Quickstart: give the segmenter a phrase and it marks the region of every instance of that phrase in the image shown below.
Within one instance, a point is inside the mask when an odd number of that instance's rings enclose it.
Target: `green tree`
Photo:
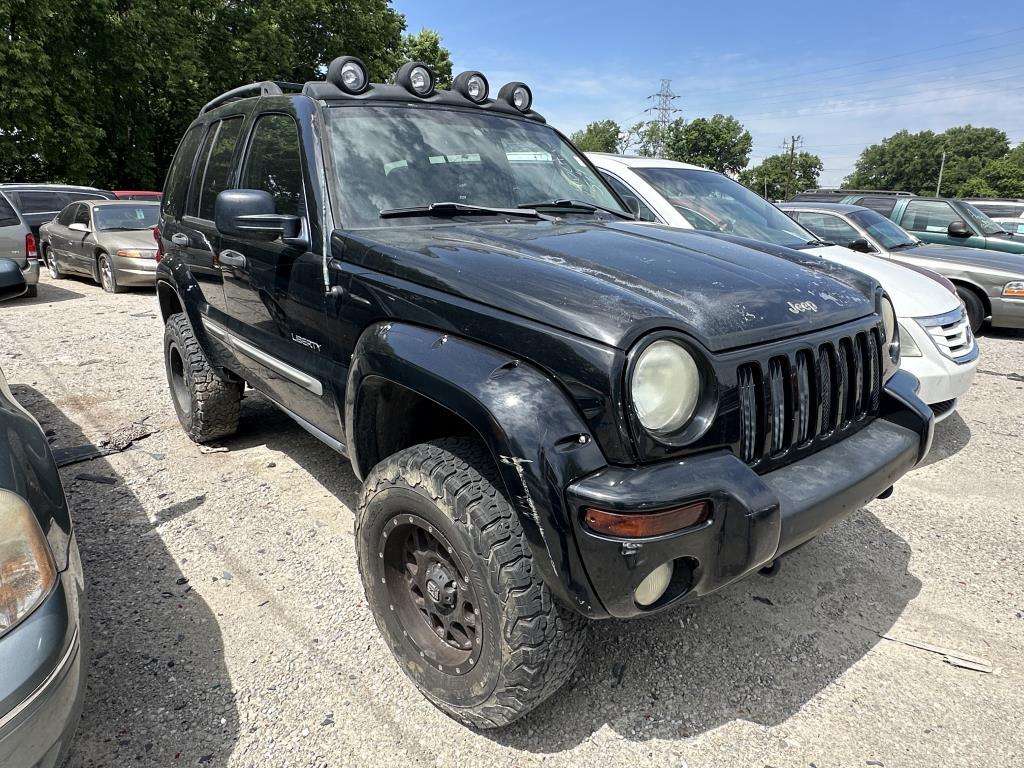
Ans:
[[[1007,154],[1009,147],[1006,133],[1000,129],[985,127],[976,127],[969,125],[953,127],[940,134],[941,149],[946,152],[946,161],[943,173],[940,194],[958,196],[965,194],[960,190],[970,178],[978,175],[988,162],[1002,158]]]
[[[743,171],[739,175],[739,181],[757,193],[763,195],[770,200],[787,199],[800,190],[816,187],[824,164],[817,155],[806,152],[798,152],[791,158],[789,154],[780,154],[767,157],[759,164]]]
[[[734,117],[716,113],[712,118],[699,118],[686,122],[680,119],[670,123],[663,138],[663,153],[666,158],[695,164],[721,172],[735,175],[747,165],[752,147],[752,135]]]
[[[958,194],[967,197],[1003,197],[1024,198],[1024,145],[1019,145],[1003,157],[988,161],[982,170],[962,184]]]
[[[135,0],[0,0],[4,36],[0,46],[0,180],[81,182],[109,187],[159,188],[177,142],[204,103],[225,90],[262,79],[298,82],[321,78],[332,57],[345,53],[362,57],[375,81],[387,80],[400,62],[416,57],[434,66],[442,85],[451,79],[451,59],[436,33],[426,30],[404,37],[405,19],[385,0],[193,0],[183,3],[140,2]]]
[[[452,63],[449,50],[442,46],[440,36],[437,32],[424,28],[417,34],[407,34],[403,36],[401,46],[401,53],[403,61],[419,61],[430,65],[437,79],[438,88],[448,88],[452,80]]]
[[[621,131],[619,125],[613,120],[609,119],[590,123],[586,127],[571,134],[570,139],[582,152],[601,152],[614,153],[618,151]]]

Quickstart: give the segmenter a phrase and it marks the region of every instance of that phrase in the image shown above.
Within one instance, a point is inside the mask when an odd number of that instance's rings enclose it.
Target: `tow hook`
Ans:
[[[894,491],[894,487],[890,485],[887,489],[877,496],[877,499],[886,499],[892,496]]]
[[[761,575],[767,578],[773,578],[779,573],[781,561],[778,558],[762,568],[757,572]]]

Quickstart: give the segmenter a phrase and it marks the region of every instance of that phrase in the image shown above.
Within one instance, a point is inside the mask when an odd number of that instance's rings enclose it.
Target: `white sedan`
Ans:
[[[818,240],[814,235],[747,188],[722,174],[696,166],[662,159],[586,153],[620,196],[637,200],[641,219],[652,223],[746,238],[812,253],[874,277],[891,298],[899,320],[902,343],[902,366],[920,380],[919,396],[934,410],[937,421],[946,418],[955,410],[957,400],[970,386],[977,370],[978,348],[968,325],[966,313],[954,287],[938,275],[922,270],[915,270]]]

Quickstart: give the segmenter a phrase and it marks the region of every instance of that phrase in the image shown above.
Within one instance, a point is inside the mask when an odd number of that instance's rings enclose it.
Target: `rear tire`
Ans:
[[[979,296],[972,290],[968,288],[957,286],[957,293],[963,302],[965,306],[972,333],[977,334],[980,330],[984,322],[986,315],[984,304]]]
[[[164,342],[165,368],[171,392],[171,399],[180,422],[188,437],[199,444],[232,435],[237,431],[241,400],[244,384],[226,381],[217,374],[210,365],[185,316],[179,312],[169,317],[165,326]]]
[[[587,620],[557,604],[535,567],[516,512],[504,495],[490,455],[478,441],[465,438],[447,438],[410,447],[383,460],[370,473],[364,484],[356,520],[357,554],[366,597],[382,635],[402,669],[432,703],[454,719],[481,729],[505,726],[537,707],[569,679],[585,647]]]

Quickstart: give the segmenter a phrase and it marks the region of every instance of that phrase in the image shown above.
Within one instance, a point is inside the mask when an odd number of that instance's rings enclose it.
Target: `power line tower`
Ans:
[[[661,86],[659,92],[648,97],[649,100],[655,100],[655,105],[644,110],[647,113],[655,115],[653,122],[659,126],[651,148],[655,156],[660,156],[664,148],[664,137],[668,127],[673,120],[675,115],[681,113],[682,109],[675,107],[675,101],[680,97],[671,91],[671,79],[661,79]]]
[[[785,154],[788,154],[787,176],[785,187],[785,196],[787,199],[793,196],[796,192],[795,188],[796,184],[796,153],[803,142],[802,136],[797,135],[794,135],[784,140],[781,146]]]

